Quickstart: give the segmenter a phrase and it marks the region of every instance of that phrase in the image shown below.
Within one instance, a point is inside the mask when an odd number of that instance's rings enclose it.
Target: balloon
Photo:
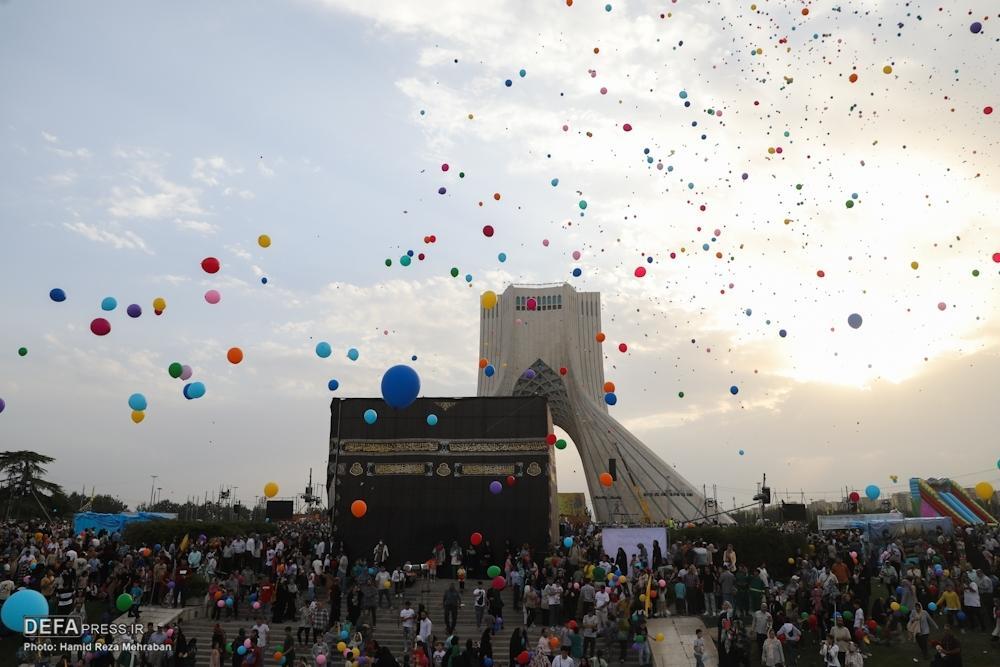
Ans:
[[[201,382],[195,382],[185,385],[182,392],[185,398],[189,400],[200,398],[205,395],[205,385]]]
[[[485,225],[482,230],[483,235],[489,238],[493,236],[495,231],[492,225]]]
[[[499,566],[495,565],[490,565],[487,570],[487,576],[491,578],[497,577],[501,574],[501,570]]]
[[[491,493],[495,495],[500,494],[502,490],[502,484],[498,481],[492,481],[489,485],[489,489]]]
[[[894,601],[890,604],[890,608],[894,611],[899,611],[900,607],[899,603],[895,601]]]
[[[208,290],[204,296],[205,301],[210,304],[218,304],[221,299],[221,294],[216,290]]]
[[[183,371],[182,365],[178,362],[174,362],[169,365],[168,369],[168,373],[171,377],[175,379],[180,377]]]
[[[530,656],[528,651],[523,651],[518,654],[516,658],[516,662],[520,665],[526,665],[530,660]]]
[[[602,332],[598,332],[595,337],[595,340],[600,343],[605,341],[606,339],[606,335]]]
[[[526,301],[526,307],[528,311],[535,311],[537,308],[537,302],[535,298],[529,297]]]
[[[131,417],[132,421],[137,424],[143,421],[145,416],[143,411],[131,411]]]
[[[865,490],[865,493],[868,499],[875,500],[879,498],[880,494],[880,490],[878,486],[872,484],[867,486]]]
[[[599,480],[601,485],[605,487],[609,487],[613,485],[614,480],[611,474],[607,472],[602,472],[599,476]]]
[[[277,484],[273,481],[265,484],[263,491],[266,498],[271,498],[277,495],[279,488]]]
[[[478,546],[483,540],[482,534],[478,532],[473,532],[470,537],[470,543],[474,546]]]
[[[347,356],[350,360],[355,361],[359,358],[359,351],[355,348],[350,348],[347,353]]]
[[[130,304],[126,310],[127,315],[132,318],[137,318],[141,316],[142,312],[141,306],[137,304]]]
[[[733,396],[734,395],[738,394],[739,390],[738,386],[734,385],[730,387],[730,392]]]
[[[625,343],[620,343],[618,347],[619,351],[623,353],[627,352],[628,348],[627,344]]]
[[[856,492],[851,492],[849,495],[849,500],[856,503],[860,500],[860,496],[861,495]]]
[[[397,409],[404,409],[410,406],[417,398],[420,388],[420,379],[415,370],[405,365],[397,365],[388,369],[383,376],[381,383],[381,390],[384,401],[391,407]]]
[[[848,318],[848,323],[850,327],[854,329],[858,329],[862,324],[863,320],[861,315],[856,313],[852,313]]]
[[[164,311],[166,307],[165,299],[161,297],[155,297],[152,303],[154,311],[158,311],[158,313]]]
[[[363,500],[354,500],[351,505],[351,511],[352,515],[356,518],[360,518],[364,516],[367,512],[368,508],[366,502]]]
[[[994,488],[987,482],[983,481],[975,485],[975,492],[978,498],[983,501],[988,501],[994,496]]]
[[[573,543],[573,538],[569,536],[568,536],[563,539],[563,546],[568,549],[568,548],[572,547]]]
[[[245,655],[247,652],[247,647],[243,645],[240,645],[237,649],[237,653],[240,655]]]
[[[65,291],[59,288],[55,288],[49,291],[49,295],[50,299],[54,302],[62,302],[66,300],[66,296]]]
[[[332,351],[330,344],[324,341],[320,341],[316,346],[315,351],[317,355],[322,358],[326,358],[331,355]]]
[[[339,387],[339,381],[335,379],[331,379],[328,383],[328,388],[330,391],[334,391],[338,389]]]
[[[338,651],[342,653],[342,652],[346,650],[347,647],[345,642],[341,641],[337,643],[336,647]]]
[[[492,365],[488,365],[483,369],[485,377],[492,377],[495,373],[495,367]],[[1000,462],[998,462],[998,467],[1000,467]]]
[[[192,376],[193,372],[190,366],[186,364],[182,366],[182,371],[179,379],[186,381]]]
[[[227,358],[230,363],[235,365],[240,363],[244,359],[244,354],[242,350],[238,347],[231,347],[227,352]]]
[[[438,422],[438,417],[433,414],[429,414],[426,419],[426,423],[430,426],[435,426]]]
[[[566,448],[567,444],[565,440],[563,439],[559,439],[558,441],[557,439],[555,446],[556,448],[561,450]]]
[[[22,589],[12,594],[0,609],[0,620],[13,632],[24,633],[24,617],[35,618],[48,616],[49,612],[48,601],[40,592],[29,589]]]
[[[19,356],[23,357],[27,355],[28,351],[29,350],[25,347],[19,347],[18,352]]]
[[[111,326],[107,319],[101,318],[95,318],[90,324],[90,329],[93,334],[99,336],[104,336],[111,332]]]
[[[513,487],[516,483],[516,479],[513,475],[509,475],[506,479],[507,486]]]
[[[317,655],[315,659],[317,665],[324,665],[326,662],[326,657],[325,655],[321,653],[321,654]]]
[[[486,310],[490,310],[494,308],[497,304],[498,298],[495,292],[488,290],[481,295],[481,304],[482,308]]]
[[[271,244],[271,238],[266,234],[261,234],[258,238],[258,245],[263,248],[268,248]]]
[[[497,576],[493,578],[491,585],[493,589],[498,591],[502,591],[505,587],[506,582],[503,576]]]
[[[101,309],[105,311],[113,311],[117,306],[117,300],[113,297],[108,297],[104,298],[101,303]]]
[[[147,407],[147,399],[140,393],[134,393],[129,397],[128,402],[129,407],[136,411],[144,411]]]
[[[219,608],[225,608],[226,606],[226,601],[221,599],[220,599],[216,601],[216,606]]]
[[[616,388],[614,383],[610,381],[606,381],[603,386],[604,393],[611,393],[615,392]]]
[[[557,440],[557,438],[555,434],[551,433],[546,436],[546,443],[551,446],[555,444]]]
[[[127,611],[131,607],[133,603],[133,599],[131,595],[127,593],[122,593],[117,597],[116,602],[116,606],[119,611],[123,612]]]
[[[937,610],[937,605],[935,602],[932,602],[928,603],[927,607],[929,611],[934,612]]]
[[[642,266],[640,266],[635,269],[634,273],[635,277],[640,278],[644,277],[646,274],[646,268]]]
[[[373,409],[366,409],[363,415],[363,418],[366,423],[370,425],[374,424],[378,418],[377,412]]]
[[[212,274],[216,273],[220,270],[221,266],[219,260],[213,257],[207,257],[201,261],[201,265],[202,269],[207,273]]]
[[[617,401],[617,397],[615,393],[611,392],[606,393],[604,397],[606,404],[612,406],[616,405]]]

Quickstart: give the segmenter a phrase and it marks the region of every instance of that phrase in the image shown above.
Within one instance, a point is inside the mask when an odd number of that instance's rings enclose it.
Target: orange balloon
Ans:
[[[555,648],[559,646],[561,642],[560,643],[560,638],[555,636],[551,636],[549,640],[550,647]]]
[[[615,385],[612,381],[608,381],[604,383],[603,388],[605,393],[611,393],[615,391]]]
[[[482,357],[479,361],[479,367],[480,369],[484,369],[489,363],[487,359]]]
[[[367,505],[365,501],[361,500],[354,500],[351,505],[351,511],[352,515],[356,518],[360,518],[364,516],[367,512]]]
[[[233,347],[228,350],[227,354],[227,358],[230,363],[234,364],[238,364],[242,361],[244,357],[244,353],[239,347]]]
[[[598,332],[595,337],[597,342],[604,342],[606,338],[605,334],[602,332]]]
[[[611,474],[607,472],[602,472],[599,476],[599,480],[602,485],[608,487],[612,486],[614,480]]]

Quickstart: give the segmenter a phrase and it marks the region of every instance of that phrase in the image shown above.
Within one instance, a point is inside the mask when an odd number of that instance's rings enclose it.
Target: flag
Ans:
[[[187,551],[190,542],[189,538],[189,534],[185,534],[185,535],[180,544],[180,550],[182,553]]]

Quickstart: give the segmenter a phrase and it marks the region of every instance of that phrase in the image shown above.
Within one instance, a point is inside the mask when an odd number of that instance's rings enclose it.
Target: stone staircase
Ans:
[[[416,611],[422,603],[427,608],[435,636],[442,641],[446,638],[442,597],[451,580],[442,580],[431,582],[423,580],[406,589],[406,597]],[[394,600],[395,609],[379,609],[376,616],[377,625],[373,635],[380,645],[387,647],[402,666],[403,636],[397,623],[401,600]],[[513,629],[522,623],[522,612],[513,610],[511,591],[504,590],[505,627],[492,638],[494,667],[510,667],[509,642]],[[216,622],[199,610],[196,618],[181,622],[188,640],[197,639],[198,648],[196,663],[199,667],[209,665],[212,631]],[[471,587],[468,582],[463,597],[463,606],[459,609],[456,630],[463,646],[468,638],[477,643],[483,631],[476,628],[471,592],[475,587],[474,581]],[[267,619],[271,630],[268,646],[264,653],[264,666],[278,665],[272,656],[283,640],[285,627],[290,625],[294,636],[298,626],[296,621],[290,621],[276,624]],[[248,635],[253,624],[252,616],[246,621],[246,604],[240,611],[242,620],[219,620],[228,641],[232,641],[242,627]],[[610,665],[638,667],[636,651],[628,650],[626,663],[618,663],[618,645],[609,650],[602,638],[598,638],[597,649],[603,649]],[[295,645],[298,658],[308,657],[308,664],[313,665],[311,654],[312,643]],[[537,624],[529,630],[529,648],[533,649],[541,633],[541,627]],[[231,655],[222,659],[224,667],[231,665]],[[330,664],[344,664],[335,655]],[[347,608],[342,604],[341,619],[345,618]],[[367,622],[366,615],[362,615],[359,623]]]

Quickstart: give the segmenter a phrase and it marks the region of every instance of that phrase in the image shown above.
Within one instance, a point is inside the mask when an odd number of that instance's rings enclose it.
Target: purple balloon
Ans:
[[[536,372],[532,369],[528,368],[530,369],[525,370],[522,377],[526,379],[531,380],[535,378],[536,376]]]
[[[186,364],[182,366],[182,372],[179,378],[183,380],[188,380],[192,376],[193,372],[190,366]]]
[[[500,482],[495,480],[490,483],[489,488],[490,492],[495,495],[500,494],[502,490],[502,486]]]
[[[141,307],[137,304],[132,304],[127,307],[127,313],[129,317],[133,318],[137,318],[141,316],[142,312]]]
[[[0,400],[0,413],[2,413],[5,408],[5,403],[3,399],[1,397]]]

